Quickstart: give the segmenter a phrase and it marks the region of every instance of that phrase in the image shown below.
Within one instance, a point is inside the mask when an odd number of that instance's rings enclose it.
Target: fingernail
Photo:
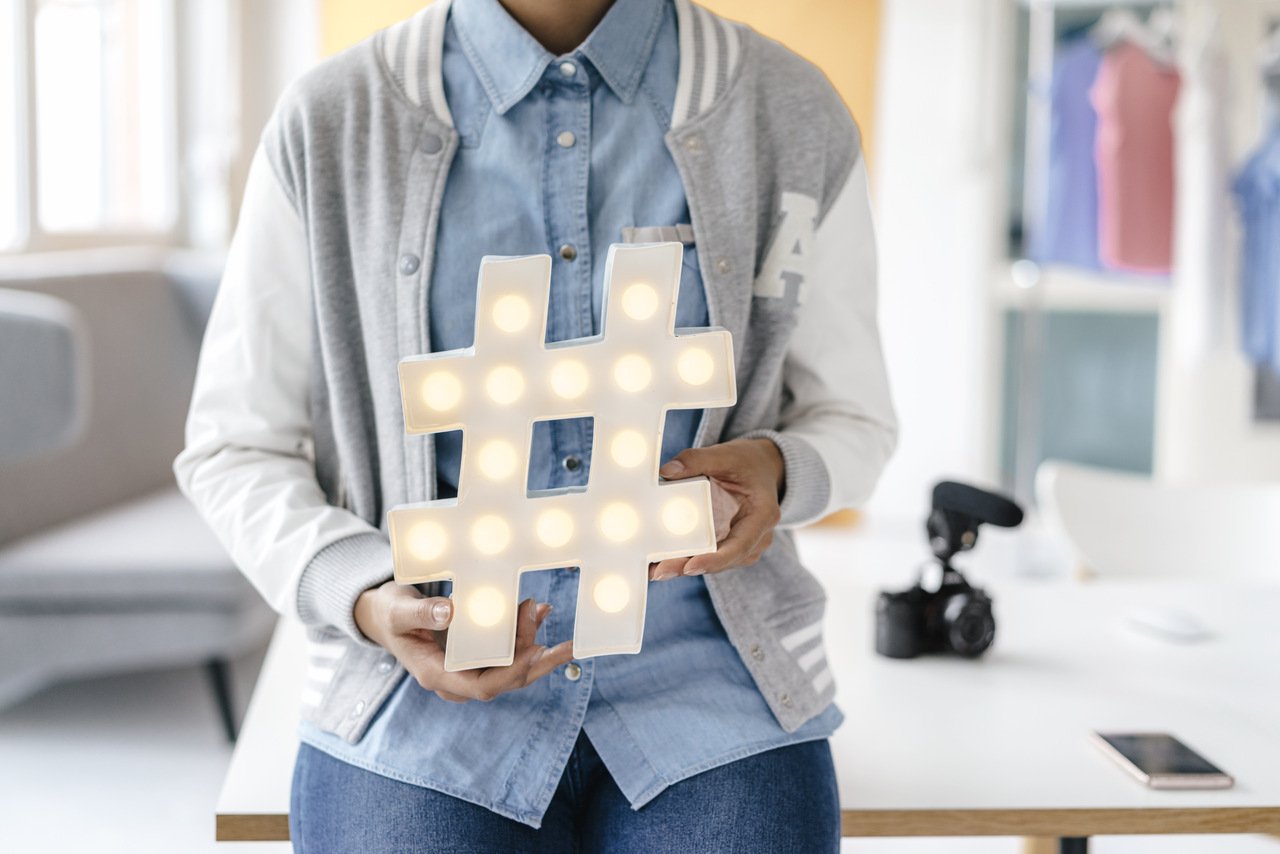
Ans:
[[[432,609],[432,616],[437,622],[442,624],[448,622],[451,616],[452,606],[450,601],[444,600],[433,604]]]
[[[653,577],[653,581],[660,581],[669,579],[675,577],[676,573],[673,571],[668,569],[656,572]]]
[[[687,576],[699,576],[705,574],[705,569],[695,567],[691,569],[686,567],[683,574]]]
[[[664,464],[659,470],[659,474],[665,477],[670,477],[677,476],[685,470],[685,465],[678,460],[673,459]]]

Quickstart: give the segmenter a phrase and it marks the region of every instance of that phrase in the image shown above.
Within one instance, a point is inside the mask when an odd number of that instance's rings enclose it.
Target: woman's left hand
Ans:
[[[781,453],[773,442],[767,439],[738,439],[704,448],[687,449],[659,468],[659,474],[667,481],[705,475],[711,479],[713,512],[716,516],[718,547],[715,552],[686,558],[671,558],[650,566],[650,579],[656,581],[678,577],[714,573],[756,562],[772,542],[773,532],[780,518],[779,495],[783,487],[785,470]],[[722,521],[725,516],[730,518],[727,536],[721,536]]]

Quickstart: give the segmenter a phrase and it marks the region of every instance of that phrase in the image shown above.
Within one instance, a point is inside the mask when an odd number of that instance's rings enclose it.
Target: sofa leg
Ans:
[[[215,701],[228,743],[234,744],[237,738],[238,730],[235,720],[230,690],[230,666],[227,660],[220,658],[209,659],[206,665]]]

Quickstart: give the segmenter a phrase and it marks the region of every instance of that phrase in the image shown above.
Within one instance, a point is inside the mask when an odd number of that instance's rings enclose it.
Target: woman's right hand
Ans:
[[[518,612],[514,659],[512,665],[451,672],[444,670],[445,631],[452,617],[452,601],[443,597],[426,598],[414,587],[388,581],[380,586],[364,591],[357,600],[354,615],[357,626],[364,635],[390,652],[424,689],[432,691],[443,699],[460,703],[473,700],[489,701],[503,693],[525,687],[572,659],[572,641],[567,641],[550,648],[535,643],[536,631],[552,608],[547,602],[536,606],[532,598],[521,602]]]

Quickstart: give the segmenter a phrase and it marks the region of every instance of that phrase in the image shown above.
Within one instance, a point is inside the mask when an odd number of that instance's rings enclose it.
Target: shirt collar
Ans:
[[[522,99],[534,88],[548,64],[557,59],[516,22],[497,0],[460,0],[452,4],[451,15],[464,52],[496,111],[503,114]],[[622,101],[629,103],[634,96],[649,60],[661,20],[663,0],[617,0],[576,53],[588,59],[600,76]]]

